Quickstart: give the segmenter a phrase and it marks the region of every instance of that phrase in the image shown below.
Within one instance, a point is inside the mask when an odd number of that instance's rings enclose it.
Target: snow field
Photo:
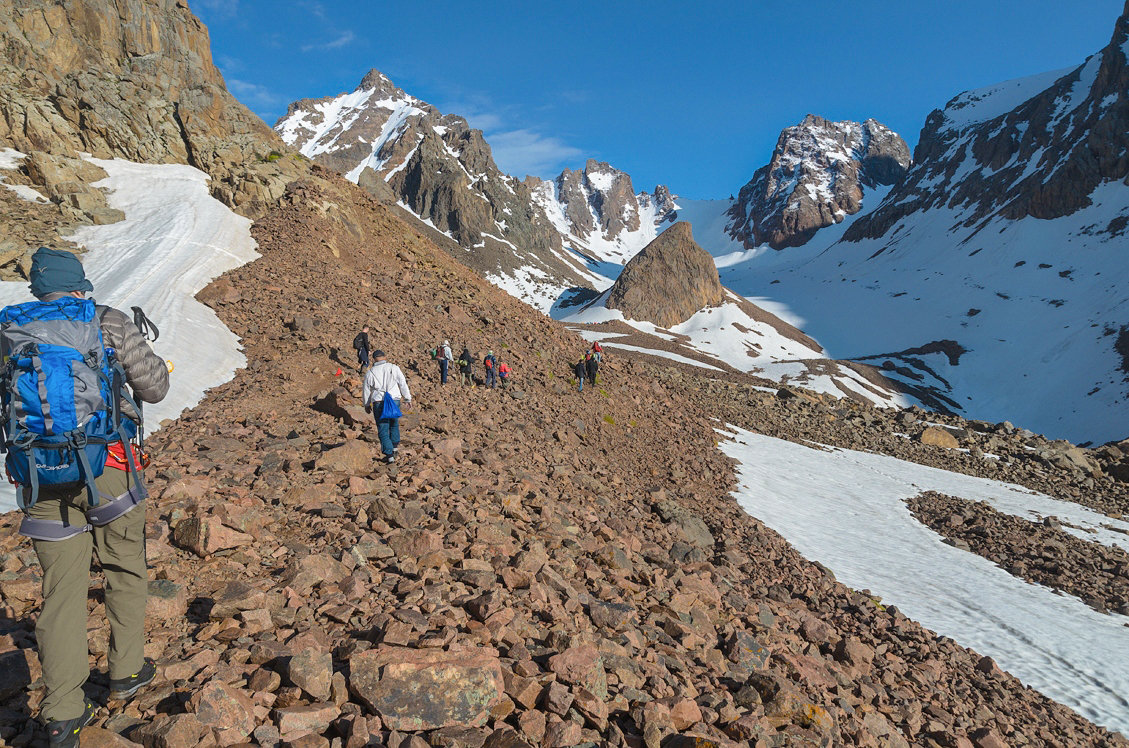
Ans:
[[[1129,735],[1129,673],[1123,653],[1129,652],[1129,628],[1125,616],[1100,614],[1076,599],[1018,579],[984,558],[944,544],[940,536],[914,519],[903,500],[929,490],[974,501],[984,500],[1000,511],[1031,519],[1049,515],[1095,532],[1078,534],[1088,540],[1127,547],[1129,537],[1105,528],[1105,524],[1129,531],[1129,524],[1015,485],[958,474],[874,454],[788,442],[726,426],[720,448],[738,461],[736,500],[748,512],[784,536],[801,554],[830,568],[841,582],[857,590],[868,590],[932,630],[990,657],[1021,681],[1097,723]]]
[[[169,393],[161,403],[145,406],[146,431],[155,430],[163,419],[175,417],[201,400],[206,390],[228,381],[245,363],[238,338],[227,329],[211,309],[192,298],[217,276],[259,257],[249,231],[251,220],[239,216],[209,195],[206,174],[190,166],[137,164],[125,161],[90,159],[110,175],[96,185],[108,188],[110,206],[124,211],[126,219],[113,225],[81,227],[70,239],[88,248],[82,262],[95,290],[92,296],[99,302],[129,312],[131,306],[141,306],[161,331],[159,340],[151,345],[157,354],[174,362]],[[0,282],[0,305],[33,300],[25,282]],[[7,482],[0,485],[0,509],[14,508],[14,494]]]

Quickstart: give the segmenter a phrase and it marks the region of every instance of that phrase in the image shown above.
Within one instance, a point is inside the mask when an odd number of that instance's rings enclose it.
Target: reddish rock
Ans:
[[[599,699],[606,699],[608,694],[606,675],[598,650],[593,645],[580,645],[568,649],[550,658],[548,662],[549,669],[564,682],[584,687]]]
[[[245,692],[214,680],[209,682],[192,696],[189,703],[200,723],[217,730],[220,745],[232,745],[247,737],[256,726],[253,703]]]
[[[146,616],[155,618],[164,623],[170,623],[184,618],[188,607],[188,594],[185,586],[166,579],[148,581],[148,594],[146,602]]]
[[[416,529],[405,529],[395,531],[386,537],[386,541],[389,546],[399,558],[419,558],[427,554],[441,550],[443,546],[442,538],[435,533],[428,530]]]
[[[441,456],[445,456],[455,460],[461,460],[463,456],[464,448],[463,440],[459,438],[450,438],[432,441],[430,446],[435,453]]]
[[[504,681],[499,658],[485,653],[380,648],[355,655],[350,660],[350,690],[379,715],[388,728],[409,731],[428,730],[457,725],[482,726],[490,716],[490,710],[504,698]]]
[[[702,720],[702,713],[700,707],[692,700],[688,699],[684,699],[671,706],[670,710],[670,714],[674,729],[681,732]]]
[[[215,742],[209,738],[206,744],[203,737],[208,730],[197,718],[195,714],[177,714],[173,715],[158,715],[150,723],[141,725],[131,736],[147,748],[194,748]]]
[[[332,655],[327,651],[322,651],[312,648],[304,648],[292,656],[287,666],[287,676],[290,681],[318,701],[327,701],[331,698],[332,662]]]
[[[101,728],[87,726],[80,732],[80,743],[82,748],[136,748],[137,744],[112,731]]]
[[[214,517],[189,517],[180,521],[175,527],[172,537],[174,543],[185,550],[189,550],[202,557],[206,557],[220,550],[235,548],[251,544],[254,540],[251,536],[225,526],[220,520]]]
[[[315,704],[295,706],[276,710],[275,718],[279,731],[284,738],[289,735],[301,735],[311,733],[319,734],[323,733],[328,729],[330,724],[340,713],[338,707],[331,703],[315,703]]]
[[[543,748],[571,748],[581,742],[582,732],[581,726],[575,722],[566,719],[549,725],[541,744]]]
[[[372,471],[374,456],[374,452],[372,446],[358,440],[350,440],[340,446],[328,450],[320,455],[316,461],[316,467],[321,470],[345,473],[352,475],[366,475]]]

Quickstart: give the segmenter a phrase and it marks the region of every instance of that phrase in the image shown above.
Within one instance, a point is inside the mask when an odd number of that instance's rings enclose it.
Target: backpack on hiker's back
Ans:
[[[121,452],[139,487],[140,480],[133,450],[123,448],[139,433],[141,411],[123,391],[124,373],[112,350],[105,347],[100,323],[106,307],[97,308],[92,300],[66,297],[50,301],[37,301],[4,307],[0,312],[0,350],[5,362],[0,374],[0,427],[10,480],[31,489],[27,498],[18,490],[17,501],[25,511],[37,500],[40,486],[86,485],[91,506],[98,506],[100,497],[93,481],[104,471],[111,445],[121,445]],[[122,401],[132,404],[137,422],[121,412]]]

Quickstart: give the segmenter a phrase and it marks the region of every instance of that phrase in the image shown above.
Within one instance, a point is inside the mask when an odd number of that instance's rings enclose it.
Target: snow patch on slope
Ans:
[[[89,159],[107,172],[108,177],[95,185],[109,189],[108,204],[125,212],[126,220],[110,225],[81,227],[70,239],[88,249],[82,261],[98,302],[126,310],[140,305],[161,329],[160,339],[152,345],[158,355],[175,361],[168,396],[159,404],[145,406],[146,431],[155,430],[163,419],[178,417],[182,410],[198,404],[207,390],[230,380],[245,363],[239,340],[219,319],[213,310],[194,299],[195,294],[217,277],[258,257],[250,231],[251,221],[232,212],[208,193],[208,175],[190,166],[138,164],[120,160]],[[33,301],[25,282],[0,282],[0,305]],[[14,493],[6,482],[0,489],[0,508],[14,508]]]
[[[846,586],[869,590],[934,631],[990,657],[1023,682],[1099,724],[1129,734],[1129,671],[1114,653],[1129,651],[1129,630],[1123,617],[1099,614],[1080,601],[1012,576],[986,559],[944,544],[940,536],[914,519],[903,500],[929,490],[973,501],[986,501],[998,510],[1030,519],[1053,514],[1066,522],[1098,531],[1086,539],[1126,548],[1126,537],[1103,526],[1129,530],[1129,524],[1010,484],[957,474],[880,455],[817,446],[813,448],[729,427],[731,439],[721,443],[722,452],[738,460],[737,500],[746,511],[782,534],[801,554],[828,567]]]

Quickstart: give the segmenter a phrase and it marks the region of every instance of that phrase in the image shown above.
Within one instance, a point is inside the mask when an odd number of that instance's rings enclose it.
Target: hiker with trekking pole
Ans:
[[[144,656],[144,625],[148,580],[145,553],[145,501],[142,402],[159,403],[169,391],[169,367],[148,345],[147,336],[159,334],[138,307],[133,321],[121,310],[97,304],[85,296],[94,290],[79,260],[73,253],[42,247],[34,253],[29,278],[34,301],[0,309],[0,353],[6,361],[0,381],[3,444],[9,478],[17,485],[17,503],[25,515],[19,531],[31,540],[42,570],[43,604],[35,627],[45,691],[40,711],[50,746],[76,747],[81,728],[91,720],[95,708],[82,691],[90,673],[87,634],[89,578],[92,551],[96,549],[104,576],[104,601],[111,634],[108,656],[110,700],[127,699],[155,678],[155,663]]]

